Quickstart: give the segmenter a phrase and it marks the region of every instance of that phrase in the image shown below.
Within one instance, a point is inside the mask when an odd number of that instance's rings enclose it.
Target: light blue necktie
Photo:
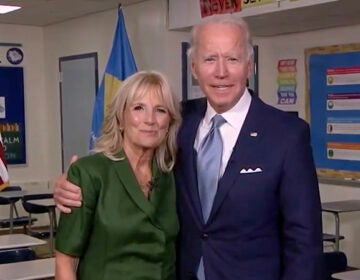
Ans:
[[[223,144],[219,128],[227,121],[220,115],[215,115],[212,119],[212,125],[208,133],[203,140],[198,150],[197,157],[197,163],[198,185],[199,193],[204,221],[206,222],[210,214],[212,206],[217,189],[219,178],[222,155],[223,148]],[[205,280],[205,274],[203,262],[203,258],[202,256],[198,267],[197,276],[199,280]]]
[[[219,129],[221,125],[227,121],[220,115],[215,115],[212,119],[212,125],[208,133],[203,140],[198,150],[197,157],[197,165],[198,183],[199,193],[204,221],[206,222],[210,214],[213,202],[217,189],[218,182],[222,156],[223,144],[221,136]]]

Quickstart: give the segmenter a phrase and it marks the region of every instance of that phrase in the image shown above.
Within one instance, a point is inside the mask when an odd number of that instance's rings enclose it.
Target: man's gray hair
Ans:
[[[232,14],[220,14],[218,15],[214,15],[207,17],[203,19],[197,24],[193,26],[191,33],[190,47],[187,53],[190,58],[196,53],[198,31],[201,27],[206,25],[210,23],[215,23],[235,25],[243,32],[247,46],[247,50],[248,58],[252,59],[254,53],[250,31],[247,22],[239,16]]]

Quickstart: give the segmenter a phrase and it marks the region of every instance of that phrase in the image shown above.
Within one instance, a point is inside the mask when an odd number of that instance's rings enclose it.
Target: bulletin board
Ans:
[[[24,55],[20,44],[4,43],[0,43],[0,127],[7,164],[26,164],[25,127],[24,94],[24,76],[22,64]]]
[[[305,53],[307,93],[307,118],[310,124],[311,136],[311,142],[316,166],[319,177],[332,178],[360,182],[360,44],[349,44],[347,45],[339,45],[306,49]]]

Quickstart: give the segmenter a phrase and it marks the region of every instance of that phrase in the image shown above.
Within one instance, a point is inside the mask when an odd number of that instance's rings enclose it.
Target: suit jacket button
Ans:
[[[208,238],[208,234],[207,233],[203,233],[202,235],[202,239],[207,239]]]
[[[189,275],[189,280],[197,280],[197,277],[192,273],[187,274]]]

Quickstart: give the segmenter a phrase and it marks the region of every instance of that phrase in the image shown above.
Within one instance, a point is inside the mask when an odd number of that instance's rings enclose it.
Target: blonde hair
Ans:
[[[96,140],[93,152],[99,152],[103,153],[112,160],[124,160],[116,155],[122,150],[123,141],[123,137],[121,129],[123,126],[124,118],[123,114],[126,107],[138,98],[147,93],[152,93],[156,94],[163,100],[164,104],[168,111],[170,116],[170,122],[168,132],[164,141],[155,150],[155,158],[158,165],[161,170],[166,172],[171,171],[175,163],[177,148],[176,139],[181,120],[179,104],[167,79],[163,74],[155,71],[140,71],[127,78],[121,85],[115,94],[112,102],[109,107],[103,123],[101,136]]]
[[[188,55],[191,59],[195,55],[197,51],[198,38],[198,32],[200,28],[208,24],[213,24],[211,23],[219,24],[223,24],[234,25],[238,27],[240,31],[244,33],[245,42],[247,46],[247,51],[248,59],[253,59],[254,50],[253,49],[252,40],[249,28],[247,23],[240,17],[236,15],[232,14],[218,14],[207,17],[203,19],[197,24],[192,28],[191,34],[190,47],[187,52]]]

